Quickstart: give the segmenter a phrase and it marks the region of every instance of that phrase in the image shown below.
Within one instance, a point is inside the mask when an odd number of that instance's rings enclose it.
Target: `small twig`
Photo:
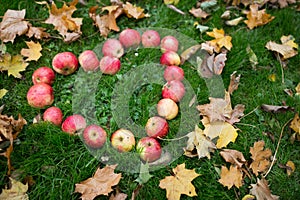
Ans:
[[[256,111],[259,107],[258,105],[256,108],[251,111],[240,118],[240,119],[244,118],[249,115]]]
[[[272,168],[275,162],[277,153],[279,148],[280,144],[283,134],[284,129],[290,122],[293,118],[292,118],[288,120],[283,126],[281,130],[280,136],[279,138],[275,152],[270,166],[268,170],[264,176],[263,176],[264,178],[268,175]]]
[[[185,15],[185,13],[173,5],[172,4],[168,4],[167,7],[182,15]]]
[[[157,138],[161,140],[168,141],[177,141],[189,136],[185,135],[184,136],[177,138],[172,139],[168,139],[162,138],[158,136]]]

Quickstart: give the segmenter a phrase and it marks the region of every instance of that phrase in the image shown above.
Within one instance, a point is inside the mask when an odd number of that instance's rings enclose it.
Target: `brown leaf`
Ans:
[[[30,25],[29,23],[29,28],[27,34],[26,32],[26,36],[30,38],[33,37],[37,39],[42,39],[51,37],[50,36],[50,34],[44,31],[46,30],[45,28],[37,27],[32,27],[31,23]]]
[[[197,18],[201,18],[205,19],[206,17],[210,15],[211,14],[206,13],[205,11],[200,8],[194,8],[194,7],[188,11],[193,15],[193,16]]]
[[[272,153],[270,149],[263,150],[264,148],[265,143],[262,139],[261,141],[255,142],[253,147],[250,147],[250,152],[252,160],[253,160],[250,166],[250,168],[257,177],[260,172],[265,172],[268,168],[270,164],[270,158],[272,155]]]
[[[18,72],[24,71],[29,64],[24,61],[22,56],[20,55],[16,55],[12,57],[10,54],[7,53],[2,56],[3,60],[0,63],[0,71],[8,71],[8,75],[12,75],[16,78],[20,78],[22,77],[20,73]]]
[[[270,15],[270,14],[265,13],[265,9],[261,10],[258,10],[259,6],[258,4],[253,4],[251,5],[250,6],[250,11],[248,11],[246,12],[247,20],[244,21],[247,25],[249,29],[252,29],[258,26],[261,26],[266,24],[273,20],[275,17]]]
[[[16,36],[17,35],[22,35],[26,33],[28,29],[28,22],[24,20],[26,10],[24,9],[20,11],[12,10],[8,9],[5,13],[2,21],[0,24],[0,39],[4,42],[9,42],[9,41],[13,43]]]
[[[144,13],[144,9],[140,7],[130,4],[132,3],[126,2],[126,4],[123,4],[124,11],[129,19],[130,18],[132,17],[136,19],[140,19],[146,17],[150,17],[150,15]]]
[[[112,193],[109,199],[110,200],[125,200],[126,199],[128,195],[124,193],[121,193],[119,189],[117,187],[116,192],[115,194]]]
[[[279,198],[280,197],[272,194],[269,188],[267,180],[263,179],[265,178],[261,179],[257,178],[257,183],[255,184],[251,184],[252,188],[251,190],[250,188],[250,194],[255,195],[256,199],[259,200],[278,200]]]
[[[43,55],[39,52],[43,49],[42,48],[39,42],[35,43],[32,41],[28,42],[26,42],[26,44],[29,48],[30,49],[26,49],[22,48],[20,54],[25,57],[29,57],[24,61],[32,61],[32,60],[36,61]]]
[[[226,162],[230,162],[230,163],[238,166],[238,168],[241,168],[244,163],[245,165],[246,161],[243,155],[240,151],[229,149],[223,149],[220,153],[220,155],[224,158]]]
[[[274,42],[270,41],[266,44],[265,48],[266,47],[269,50],[277,52],[283,56],[282,58],[285,59],[291,58],[292,57],[298,54],[298,53],[294,48],[289,45],[285,44],[278,44]]]
[[[114,186],[118,184],[121,178],[121,174],[115,174],[114,171],[117,165],[109,165],[101,169],[99,167],[93,176],[93,177],[89,178],[84,181],[80,182],[79,184],[75,184],[75,192],[81,193],[82,194],[81,199],[82,197],[82,200],[90,199],[94,199],[96,196],[100,195],[104,195],[108,196],[108,195],[112,190],[112,186]]]
[[[9,177],[11,184],[11,188],[9,189],[2,189],[2,193],[0,195],[0,199],[3,200],[29,200],[29,196],[25,193],[28,191],[28,184],[24,184]]]
[[[240,79],[241,75],[236,76],[236,71],[234,71],[230,76],[230,83],[228,87],[228,93],[231,95],[236,89],[237,91],[240,81]]]
[[[180,61],[181,59],[181,64],[185,64],[183,63],[187,60],[189,60],[189,58],[193,55],[200,49],[202,45],[201,44],[197,44],[197,45],[192,46],[187,49],[181,53],[180,58],[181,58]]]
[[[292,111],[294,109],[288,106],[276,106],[272,105],[262,104],[261,107],[262,110],[266,112],[281,113],[288,111]]]
[[[163,189],[166,189],[166,195],[167,199],[172,200],[179,200],[181,195],[181,194],[185,194],[190,197],[197,196],[197,194],[195,190],[195,188],[191,182],[194,179],[200,175],[196,173],[194,169],[190,170],[185,168],[185,163],[178,165],[176,168],[172,169],[174,176],[168,176],[161,180],[160,181],[159,187]]]
[[[242,181],[242,177],[243,175],[241,170],[236,166],[231,165],[229,171],[226,166],[222,166],[219,182],[224,186],[228,187],[229,190],[234,184],[237,188],[238,188],[242,186],[243,185]]]
[[[296,113],[292,121],[291,120],[290,128],[294,130],[296,133],[300,135],[300,120],[299,115],[300,114]]]

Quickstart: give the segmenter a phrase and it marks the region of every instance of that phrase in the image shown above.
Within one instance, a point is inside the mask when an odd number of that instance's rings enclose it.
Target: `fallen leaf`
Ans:
[[[249,57],[249,60],[251,64],[253,69],[255,69],[257,64],[258,64],[258,60],[256,55],[249,45],[248,45],[246,49],[247,53]]]
[[[166,5],[170,4],[174,4],[174,5],[178,4],[180,0],[164,0],[164,4],[168,4]]]
[[[231,40],[232,40],[231,36],[229,36],[225,35],[225,33],[223,29],[217,30],[219,29],[214,28],[212,32],[207,32],[205,33],[211,37],[215,38],[216,39],[212,40],[208,42],[213,46],[214,46],[214,49],[218,54],[223,46],[224,47],[228,50],[231,50],[232,46]]]
[[[195,17],[198,18],[202,18],[204,19],[210,15],[211,14],[209,14],[200,8],[194,8],[194,7],[188,11]]]
[[[132,17],[136,19],[140,19],[146,17],[150,17],[150,15],[144,13],[144,9],[140,7],[135,6],[128,2],[125,3],[127,4],[123,4],[124,12],[128,15],[126,16],[130,18]]]
[[[236,89],[237,91],[240,81],[240,79],[241,75],[236,76],[236,71],[234,71],[230,76],[230,83],[228,87],[228,93],[231,95]]]
[[[5,96],[8,91],[9,90],[4,89],[0,89],[0,99],[1,99]]]
[[[290,161],[289,160],[286,164],[287,168],[287,175],[290,176],[295,170],[295,166],[294,162]]]
[[[255,196],[257,200],[278,200],[279,198],[280,197],[272,194],[269,188],[267,180],[266,181],[263,177],[262,179],[257,178],[257,183],[255,184],[251,184],[252,189],[250,189],[250,193]]]
[[[182,52],[180,55],[181,64],[185,64],[183,63],[187,60],[189,60],[189,58],[193,55],[201,48],[201,44],[197,44],[197,45],[192,46]]]
[[[141,163],[140,169],[139,176],[135,181],[139,183],[140,185],[144,184],[152,177],[153,177],[149,172],[149,164],[147,163],[145,164]]]
[[[225,160],[225,161],[238,166],[238,168],[241,168],[244,163],[245,165],[246,161],[243,155],[240,151],[229,149],[223,149],[220,153],[220,154]]]
[[[270,0],[269,2],[274,4],[278,4],[280,8],[282,8],[286,7],[290,4],[292,4],[296,3],[296,0]]]
[[[40,27],[34,27],[30,24],[29,23],[29,28],[27,34],[26,32],[26,36],[30,38],[33,37],[37,39],[42,39],[51,37],[50,36],[50,34],[44,31],[47,29]]]
[[[224,186],[228,187],[229,190],[234,184],[237,188],[238,188],[242,186],[243,185],[242,181],[242,177],[243,175],[241,170],[236,166],[231,165],[229,171],[226,166],[222,166],[221,171],[220,177],[221,177],[218,182],[219,182]]]
[[[287,45],[296,49],[298,49],[298,45],[299,44],[295,43],[295,38],[291,35],[285,36],[283,35],[280,39],[282,44]]]
[[[12,57],[10,54],[7,53],[2,56],[3,59],[1,63],[0,61],[0,71],[8,71],[8,76],[12,75],[16,78],[20,78],[22,77],[20,73],[18,72],[24,71],[29,64],[25,62],[24,61],[22,56],[20,55],[16,55]]]
[[[29,200],[29,196],[25,193],[28,191],[28,184],[24,184],[9,177],[10,182],[11,184],[11,188],[9,189],[2,189],[2,193],[0,195],[0,200]]]
[[[268,75],[268,80],[272,82],[276,82],[277,77],[276,74],[272,73],[273,74]]]
[[[27,42],[26,40],[26,45],[27,45],[29,49],[22,48],[20,54],[25,57],[29,57],[24,61],[32,61],[32,60],[36,61],[43,55],[39,52],[43,49],[42,48],[39,42],[35,43],[33,41]]]
[[[93,177],[87,179],[83,181],[78,184],[75,184],[75,192],[81,193],[82,195],[81,197],[83,200],[88,199],[93,199],[97,196],[100,195],[104,195],[108,196],[108,194],[112,191],[112,186],[114,186],[118,184],[121,178],[121,174],[115,174],[114,171],[117,165],[109,165],[101,169],[99,167],[93,176]]]
[[[296,95],[300,95],[300,81],[295,88],[296,92],[295,96]]]
[[[298,54],[297,49],[296,51],[294,46],[293,48],[293,44],[278,44],[272,41],[269,41],[266,45],[265,47],[269,50],[277,52],[282,55],[283,60],[284,59],[287,59],[292,57]]]
[[[296,113],[292,121],[291,120],[290,128],[294,130],[296,133],[300,134],[300,120],[299,115],[300,114]]]
[[[187,142],[187,146],[184,150],[184,155],[191,157],[198,156],[199,159],[204,157],[208,157],[206,158],[210,159],[210,152],[213,152],[216,147],[214,143],[208,138],[204,135],[203,131],[196,125],[194,131],[187,134],[188,139],[189,138]],[[196,147],[197,154],[193,154],[193,151]]]
[[[208,26],[204,26],[199,24],[196,26],[196,30],[197,28],[200,32],[201,33],[207,32],[206,31],[210,28]]]
[[[221,16],[222,19],[229,19],[231,14],[231,11],[230,10],[226,10]]]
[[[216,75],[220,75],[222,73],[223,69],[225,66],[225,62],[227,59],[227,58],[225,53],[221,53],[216,56],[215,55],[215,54],[212,55],[208,57],[206,63],[208,68],[212,73]]]
[[[272,155],[272,153],[270,149],[264,149],[265,142],[262,139],[261,141],[255,142],[253,147],[250,147],[250,152],[252,160],[253,160],[250,166],[250,168],[257,177],[260,172],[265,172],[268,168],[270,164],[270,158]]]
[[[270,14],[265,13],[265,9],[261,10],[258,10],[259,6],[258,4],[253,4],[251,5],[250,6],[250,11],[246,11],[245,13],[247,17],[247,20],[244,21],[247,25],[249,29],[252,29],[259,26],[262,26],[272,21],[275,17],[270,15]]]
[[[255,196],[248,194],[246,195],[241,199],[244,200],[255,200]]]
[[[266,112],[279,113],[283,113],[287,111],[293,111],[293,108],[289,106],[276,106],[272,105],[262,104],[261,107],[262,110]]]
[[[133,191],[132,193],[131,200],[135,200],[138,195],[140,190],[143,186],[144,185],[138,185]]]
[[[119,189],[117,189],[115,194],[112,193],[110,197],[109,196],[109,200],[125,200],[126,199],[128,195],[124,193],[121,193]]]
[[[239,17],[228,21],[225,21],[225,24],[229,26],[237,26],[244,18],[243,17]]]
[[[24,20],[25,15],[26,11],[25,9],[19,11],[15,10],[12,10],[8,9],[5,13],[2,21],[0,24],[0,39],[4,42],[9,42],[9,41],[13,43],[16,36],[16,35],[20,35],[18,36],[25,34],[28,30],[28,22]]]
[[[179,200],[181,195],[181,194],[185,194],[190,197],[197,196],[197,194],[195,190],[195,188],[191,182],[194,179],[200,175],[196,173],[194,169],[190,170],[185,168],[185,163],[178,165],[176,168],[172,169],[174,176],[168,176],[161,180],[160,181],[159,187],[163,189],[166,189],[166,195],[167,199],[172,200]]]

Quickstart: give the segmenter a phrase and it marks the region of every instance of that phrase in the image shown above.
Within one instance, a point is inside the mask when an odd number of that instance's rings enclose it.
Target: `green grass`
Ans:
[[[78,17],[84,17],[82,29],[83,33],[82,37],[77,41],[67,45],[58,39],[51,39],[47,41],[40,41],[43,47],[43,56],[36,62],[31,62],[26,71],[22,73],[22,80],[8,77],[6,72],[0,73],[1,87],[10,90],[1,100],[0,105],[5,104],[4,114],[16,116],[20,113],[28,122],[19,136],[12,155],[12,163],[21,179],[31,175],[35,182],[30,188],[28,192],[30,199],[78,199],[80,195],[74,193],[75,183],[82,181],[93,175],[98,166],[105,166],[94,158],[86,148],[79,137],[71,137],[62,132],[59,128],[48,123],[32,124],[33,117],[44,111],[32,108],[27,104],[26,94],[31,84],[31,76],[34,70],[42,66],[51,66],[51,60],[57,52],[71,51],[78,55],[84,50],[93,49],[105,39],[94,33],[97,31],[88,15],[89,6],[96,5],[95,1],[89,1],[88,6],[77,5],[78,9],[74,15]],[[288,66],[284,71],[285,84],[281,83],[281,67],[274,54],[265,48],[265,44],[271,40],[279,43],[282,35],[293,35],[296,39],[296,43],[300,44],[299,32],[300,28],[300,13],[291,8],[279,9],[272,9],[267,6],[267,12],[275,16],[274,20],[266,25],[249,31],[243,23],[235,27],[226,26],[220,16],[225,9],[225,4],[219,0],[220,7],[210,18],[203,23],[211,28],[224,28],[225,32],[232,37],[233,48],[227,55],[226,65],[222,74],[222,79],[226,88],[229,83],[230,74],[235,71],[242,75],[239,89],[235,91],[231,98],[233,105],[244,104],[246,109],[244,113],[249,113],[262,104],[280,105],[284,102],[299,112],[300,108],[300,99],[296,97],[291,97],[284,93],[285,88],[294,89],[300,80],[299,55],[289,59]],[[126,72],[142,66],[147,66],[151,67],[153,63],[158,63],[161,53],[156,49],[140,49],[127,53],[122,59],[122,70],[115,76],[102,76],[98,81],[96,75],[93,80],[97,81],[94,107],[89,110],[89,105],[74,100],[78,88],[89,94],[86,89],[93,81],[83,84],[76,74],[69,76],[57,75],[54,86],[55,96],[54,105],[61,108],[65,117],[71,115],[75,110],[84,114],[89,113],[92,117],[87,120],[101,124],[107,131],[109,136],[118,128],[118,111],[121,117],[124,107],[112,113],[111,101],[116,83],[120,81],[126,81]],[[198,197],[190,198],[183,194],[182,199],[240,199],[249,192],[248,186],[256,182],[245,177],[245,184],[239,189],[233,189],[229,190],[218,183],[219,175],[215,169],[225,165],[225,161],[218,155],[219,150],[212,155],[211,160],[185,157],[181,156],[168,166],[151,172],[153,176],[141,189],[136,199],[165,199],[166,192],[158,187],[159,181],[170,174],[171,169],[182,163],[186,163],[186,168],[193,169],[202,175],[193,181]],[[293,112],[282,113],[278,114],[267,113],[258,109],[235,126],[240,129],[236,142],[229,144],[227,148],[239,150],[250,161],[249,149],[255,141],[264,140],[268,149],[275,151],[282,126],[294,116]],[[280,147],[277,153],[277,161],[267,177],[273,194],[279,195],[283,199],[297,199],[300,193],[299,187],[300,183],[300,150],[299,141],[292,144],[288,141],[292,132],[287,126],[284,130]],[[192,26],[197,19],[188,14],[183,16],[169,9],[164,4],[151,1],[133,1],[138,5],[145,8],[152,17],[139,20],[129,19],[124,16],[117,19],[121,30],[128,28],[146,28],[151,27],[175,30],[198,42],[212,39],[205,34],[201,34]],[[129,99],[129,112],[132,120],[141,127],[145,125],[147,119],[155,113],[155,105],[160,98],[161,85],[156,83],[143,85],[135,89]],[[0,15],[2,17],[7,9],[26,9],[26,19],[46,19],[48,15],[46,6],[39,5],[32,1],[13,1],[1,0]],[[211,88],[207,88],[205,81],[199,77],[197,72],[190,63],[185,63],[182,67],[185,72],[185,77],[197,96],[197,104],[207,103]],[[193,123],[192,117],[182,114],[171,123],[171,138],[180,130],[179,136],[190,132]],[[139,183],[133,181],[138,177],[138,173],[129,173],[118,171],[123,177],[118,186],[120,190],[130,196]],[[29,39],[23,36],[16,38],[14,44],[7,43],[7,51],[14,55],[19,53],[21,49],[26,47],[25,42]],[[5,175],[7,170],[5,157],[0,157],[0,185],[2,189],[8,179]],[[246,50],[248,44],[258,57],[258,63],[256,71],[251,67]],[[278,164],[285,164],[289,159],[296,164],[296,170],[291,176],[287,176],[285,170],[279,168]],[[195,6],[196,1],[181,0],[177,7],[188,13],[189,8]],[[37,20],[32,22],[33,25],[46,27],[52,35],[59,36],[51,25],[44,24]],[[108,143],[104,150],[97,152],[97,156],[104,152],[113,155]],[[126,162],[117,152],[112,161]],[[271,132],[275,138],[274,143],[262,132]],[[268,76],[274,73],[277,77],[276,82],[268,81]],[[192,96],[186,97],[182,106],[187,105]],[[187,113],[192,112],[197,113],[196,108],[187,108]],[[116,37],[117,33],[112,32],[108,37]],[[181,43],[187,47],[189,40]],[[85,109],[75,109],[81,106]],[[108,199],[103,196],[98,199]],[[168,141],[161,144],[167,145]]]

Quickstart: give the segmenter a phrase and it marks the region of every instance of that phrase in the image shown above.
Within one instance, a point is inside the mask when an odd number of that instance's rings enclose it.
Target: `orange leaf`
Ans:
[[[224,186],[228,187],[229,190],[234,184],[237,188],[238,188],[242,186],[243,185],[242,180],[242,175],[243,175],[241,170],[239,170],[237,166],[235,166],[231,165],[229,171],[226,166],[222,166],[219,182]]]
[[[250,169],[252,169],[253,173],[257,176],[259,172],[265,172],[268,168],[270,164],[270,158],[272,155],[272,153],[270,149],[263,150],[264,148],[265,143],[262,139],[261,141],[255,142],[253,147],[250,147],[250,152],[252,156],[251,157],[253,161],[250,166]]]
[[[290,128],[294,130],[296,133],[300,134],[300,119],[298,113],[296,113],[292,121],[291,120]]]
[[[26,49],[22,48],[21,51],[21,55],[25,57],[29,57],[25,60],[28,61],[32,61],[32,60],[36,61],[43,55],[39,52],[43,49],[42,48],[39,42],[35,43],[32,41],[28,42],[26,42],[26,44],[29,48],[30,49]]]
[[[251,5],[250,6],[250,11],[248,11],[246,12],[247,20],[244,21],[247,25],[249,29],[252,29],[258,26],[261,26],[266,24],[273,20],[275,17],[270,15],[270,14],[265,13],[265,9],[261,10],[258,10],[259,5],[257,4],[253,4]]]
[[[220,154],[226,161],[227,162],[231,162],[229,163],[233,164],[237,165],[240,169],[245,162],[246,164],[246,161],[242,153],[236,150],[228,149],[222,149],[224,150],[220,152]]]
[[[125,3],[127,4],[123,4],[123,6],[124,10],[128,17],[129,18],[134,17],[132,18],[139,19],[146,17],[150,17],[150,15],[144,13],[144,9],[140,7],[135,6],[128,2]]]

